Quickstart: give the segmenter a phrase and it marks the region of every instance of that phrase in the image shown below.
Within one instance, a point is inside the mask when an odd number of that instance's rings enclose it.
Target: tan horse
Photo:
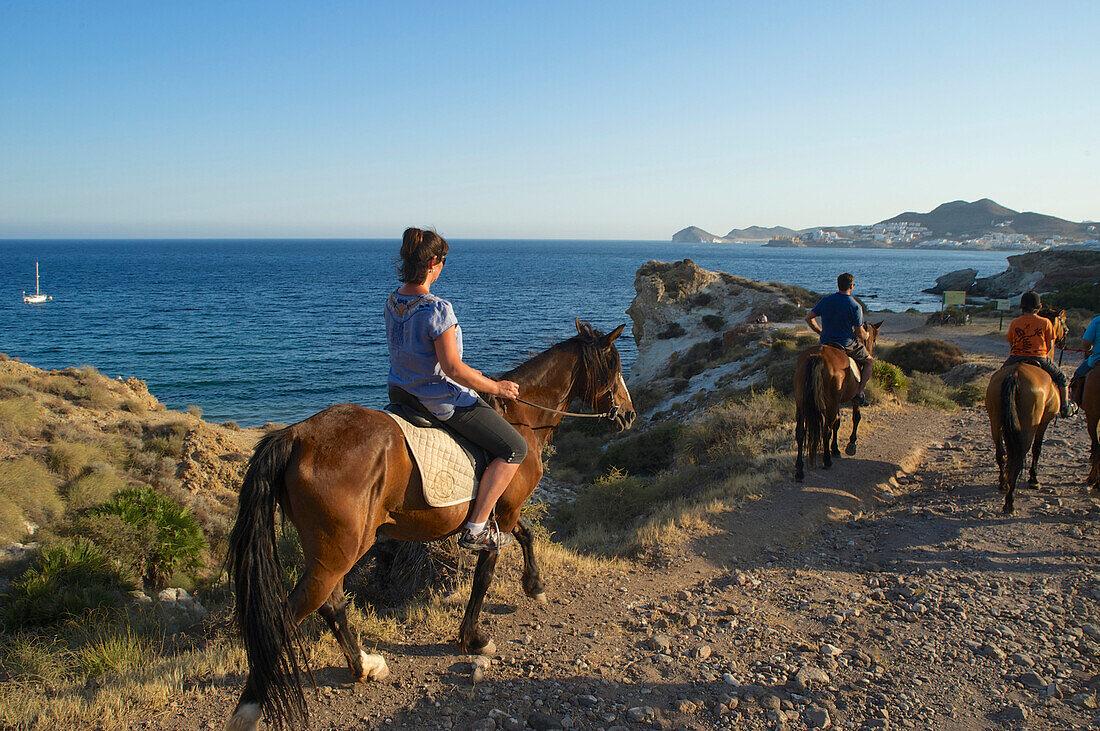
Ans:
[[[318,611],[332,629],[355,680],[382,679],[389,673],[383,657],[363,652],[346,618],[343,577],[374,543],[377,534],[406,541],[435,541],[458,532],[467,519],[470,503],[434,509],[426,504],[419,475],[398,425],[386,414],[344,403],[262,438],[251,459],[241,490],[238,516],[231,535],[229,561],[236,592],[235,615],[246,649],[250,674],[228,727],[233,731],[254,731],[262,715],[272,728],[302,727],[309,718],[300,684],[301,650],[298,625],[311,612]],[[502,377],[519,384],[521,398],[537,406],[515,402],[504,404],[504,414],[529,443],[527,457],[495,508],[500,530],[512,532],[523,550],[524,564],[522,586],[527,596],[546,601],[533,552],[531,531],[520,518],[520,510],[542,477],[541,453],[561,417],[556,413],[578,398],[612,418],[620,430],[629,428],[636,417],[614,343],[624,326],[605,336],[577,320],[578,335],[543,352]],[[478,631],[479,610],[496,568],[497,552],[480,552],[475,569],[473,587],[457,641],[463,653],[492,653],[492,642]],[[281,584],[276,547],[276,505],[297,528],[304,556],[303,576],[287,597]]]
[[[1038,488],[1037,465],[1048,423],[1059,413],[1060,401],[1058,390],[1051,378],[1042,368],[1026,363],[1016,363],[1000,368],[990,379],[986,394],[986,405],[999,473],[999,490],[1005,493],[1004,514],[1013,513],[1015,489],[1027,452],[1031,451],[1031,462],[1028,481],[1029,487]],[[1056,343],[1064,342],[1066,333],[1064,312],[1044,308],[1037,313],[1053,322]]]
[[[851,372],[849,357],[841,348],[818,344],[804,351],[797,358],[794,380],[794,397],[796,405],[796,430],[797,456],[795,464],[795,480],[804,480],[804,446],[808,444],[808,462],[812,468],[820,442],[824,469],[831,468],[833,456],[839,457],[838,435],[841,405],[851,400],[858,393],[859,379]],[[845,452],[850,456],[856,454],[857,431],[861,418],[860,406],[852,404],[853,428]],[[866,338],[859,338],[868,352],[872,353],[882,321],[875,324],[868,324],[869,334]]]

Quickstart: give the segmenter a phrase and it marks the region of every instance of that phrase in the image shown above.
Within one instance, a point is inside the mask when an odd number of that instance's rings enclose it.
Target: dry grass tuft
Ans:
[[[107,461],[107,455],[97,446],[83,442],[55,441],[47,449],[47,459],[50,469],[67,480],[73,480],[85,472],[92,464]]]
[[[24,520],[29,520],[41,525],[63,513],[64,505],[58,493],[55,479],[44,465],[29,457],[24,457],[0,463],[0,539],[7,541],[18,540],[27,532]]]
[[[126,487],[126,483],[111,465],[103,463],[96,463],[89,471],[71,482],[66,491],[66,496],[70,510],[79,511],[99,505],[109,500]]]
[[[18,436],[30,434],[37,429],[42,417],[42,411],[34,399],[23,396],[0,400],[0,436]]]

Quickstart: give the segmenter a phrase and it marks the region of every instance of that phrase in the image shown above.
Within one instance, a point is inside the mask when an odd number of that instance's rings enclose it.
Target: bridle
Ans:
[[[539,409],[547,412],[563,416],[567,416],[581,418],[606,418],[613,421],[617,416],[620,410],[620,405],[616,402],[614,393],[609,390],[612,404],[609,411],[597,414],[593,414],[563,411],[544,406],[519,398],[515,399],[516,401]]]

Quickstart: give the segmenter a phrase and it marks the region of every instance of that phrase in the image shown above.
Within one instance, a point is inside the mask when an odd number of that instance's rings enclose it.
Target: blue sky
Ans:
[[[1007,206],[1080,220],[1100,218],[1100,43],[1100,3],[1094,2],[723,2],[631,3],[516,2],[43,2],[0,0],[0,237],[397,237],[407,225],[433,226],[449,237],[663,239],[692,223],[717,233],[754,224],[802,226],[872,222],[906,210],[928,210],[946,200],[989,197]]]

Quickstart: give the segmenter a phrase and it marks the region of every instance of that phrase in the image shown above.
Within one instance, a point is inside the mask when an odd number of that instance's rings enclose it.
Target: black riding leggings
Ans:
[[[1041,368],[1050,375],[1055,385],[1061,388],[1066,386],[1066,376],[1054,362],[1052,359],[1046,357],[1024,356],[1010,356],[1004,363],[1002,367],[1018,363],[1027,363]]]
[[[446,427],[487,450],[492,457],[504,459],[508,464],[520,464],[527,454],[527,443],[514,427],[484,401],[479,398],[476,404],[463,407],[456,407],[453,415],[442,422]]]

